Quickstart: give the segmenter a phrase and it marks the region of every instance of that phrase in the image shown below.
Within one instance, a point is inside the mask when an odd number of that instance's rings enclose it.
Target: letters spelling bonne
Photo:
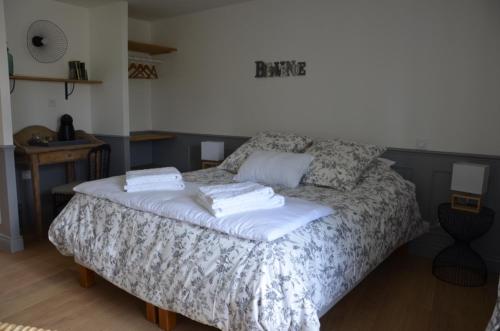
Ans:
[[[269,62],[259,61],[255,61],[256,67],[256,71],[255,78],[278,77],[301,76],[305,76],[306,72],[305,68],[306,66],[306,62],[288,61]]]

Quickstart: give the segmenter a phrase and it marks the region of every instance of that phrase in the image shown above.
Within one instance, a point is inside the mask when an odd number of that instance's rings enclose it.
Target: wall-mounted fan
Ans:
[[[67,50],[68,46],[68,42],[65,33],[57,25],[50,21],[46,20],[37,20],[30,25],[27,34],[27,48],[34,59],[42,63],[53,63],[63,57]]]

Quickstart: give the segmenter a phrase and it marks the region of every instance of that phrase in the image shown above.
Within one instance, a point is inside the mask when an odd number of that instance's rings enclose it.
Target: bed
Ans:
[[[420,216],[413,184],[405,180],[386,164],[377,160],[362,175],[357,186],[347,193],[312,185],[301,185],[296,188],[273,187],[277,193],[320,203],[333,208],[334,214],[314,221],[275,241],[265,242],[242,239],[191,224],[170,219],[84,194],[77,194],[53,222],[49,231],[50,240],[62,254],[74,257],[77,263],[94,271],[102,277],[133,295],[160,308],[183,315],[198,322],[224,330],[319,330],[321,317],[368,274],[397,248],[426,231],[427,226]],[[206,184],[230,183],[234,175],[228,171],[212,168],[183,174],[185,181]]]
[[[491,318],[485,330],[486,331],[496,331],[500,330],[500,282],[499,285],[497,293],[497,301],[493,311],[492,314]]]

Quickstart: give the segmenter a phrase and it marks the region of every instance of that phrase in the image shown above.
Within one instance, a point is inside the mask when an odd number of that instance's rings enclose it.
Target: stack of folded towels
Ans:
[[[273,189],[256,183],[248,182],[220,185],[204,186],[200,187],[196,198],[199,204],[206,208],[210,213],[216,217],[222,217],[238,213],[264,209],[270,209],[284,206],[285,200],[283,196],[275,194]]]
[[[164,168],[130,171],[126,172],[124,190],[128,192],[156,191],[165,190],[182,190],[186,187],[182,179],[182,175],[175,167],[164,167]]]

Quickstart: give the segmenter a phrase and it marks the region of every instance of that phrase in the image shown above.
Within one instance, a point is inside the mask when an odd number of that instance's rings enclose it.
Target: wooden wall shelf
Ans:
[[[65,87],[65,99],[67,100],[70,95],[74,92],[74,84],[102,84],[102,81],[98,80],[74,80],[62,78],[58,78],[38,76],[14,75],[8,77],[14,82],[10,92],[12,94],[15,88],[15,83],[17,80],[26,81],[48,82],[57,83],[64,83]],[[72,84],[71,92],[68,88],[68,84]]]
[[[137,52],[146,53],[150,55],[155,55],[172,53],[177,51],[177,49],[175,48],[164,46],[139,42],[129,40],[128,43],[128,47],[129,51],[133,51]]]
[[[65,83],[86,84],[102,84],[102,81],[96,80],[74,80],[62,78],[45,77],[39,76],[32,76],[18,75],[17,75],[10,76],[10,79],[15,80],[33,81],[48,82],[61,82]]]
[[[146,132],[144,133],[132,133],[130,137],[130,142],[139,142],[152,141],[167,140],[174,139],[175,135],[170,133],[154,132]]]

